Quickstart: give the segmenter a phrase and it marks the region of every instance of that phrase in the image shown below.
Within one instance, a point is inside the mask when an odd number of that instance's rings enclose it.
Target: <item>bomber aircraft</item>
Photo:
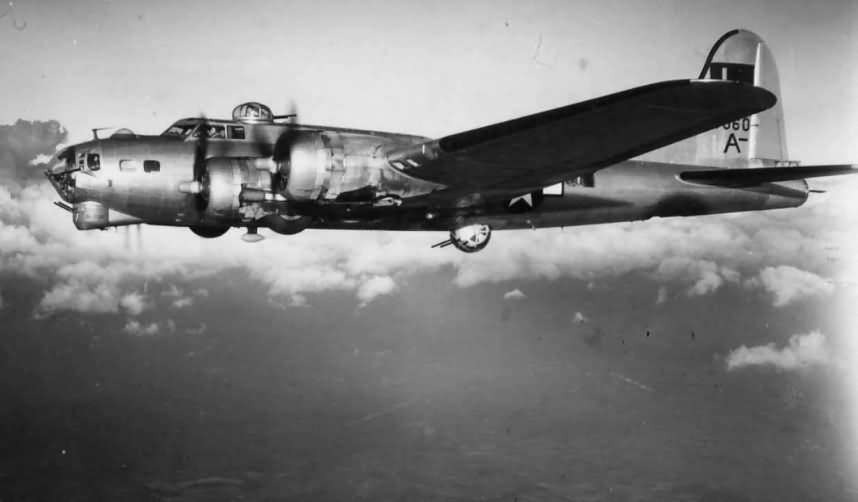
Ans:
[[[84,230],[139,224],[185,226],[200,237],[217,238],[233,227],[245,227],[244,241],[259,241],[258,227],[289,235],[310,229],[416,230],[449,232],[449,238],[432,247],[453,246],[464,252],[476,252],[488,245],[492,230],[555,227],[792,207],[802,205],[810,193],[805,178],[857,172],[858,165],[801,166],[787,158],[777,70],[769,48],[755,33],[735,29],[721,36],[712,48],[697,79],[664,81],[436,139],[412,135],[300,124],[294,113],[277,116],[261,103],[248,102],[234,108],[231,121],[201,117],[180,119],[159,135],[137,135],[124,128],[110,136],[74,145],[59,152],[60,162],[45,172],[63,201],[55,204],[71,213],[77,229]]]

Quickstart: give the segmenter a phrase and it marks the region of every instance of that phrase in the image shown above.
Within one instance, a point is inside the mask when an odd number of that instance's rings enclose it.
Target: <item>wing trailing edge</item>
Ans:
[[[690,183],[730,188],[741,188],[754,186],[766,183],[787,181],[847,174],[858,174],[858,165],[847,164],[829,165],[733,169],[698,170],[681,172],[678,176],[683,181]]]

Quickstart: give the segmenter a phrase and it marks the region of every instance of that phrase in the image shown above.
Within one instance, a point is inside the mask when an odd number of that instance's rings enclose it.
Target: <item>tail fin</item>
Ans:
[[[699,135],[652,152],[646,156],[648,160],[728,168],[743,168],[788,165],[782,106],[779,101],[774,107],[757,114],[733,122]],[[780,99],[780,87],[776,65],[770,50],[760,37],[752,32],[744,30],[733,30],[720,37],[710,51],[699,76],[700,79],[734,80],[753,84],[769,90]]]

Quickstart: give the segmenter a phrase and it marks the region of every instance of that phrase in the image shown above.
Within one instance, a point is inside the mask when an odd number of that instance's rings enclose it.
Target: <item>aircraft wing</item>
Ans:
[[[680,179],[687,182],[721,187],[738,188],[754,186],[764,183],[804,179],[809,178],[858,173],[858,165],[820,165],[818,166],[808,166],[726,169],[691,171],[686,171],[679,174]]]
[[[408,175],[456,188],[472,190],[511,190],[545,186],[576,176],[591,172],[770,108],[776,103],[776,97],[765,89],[738,82],[718,80],[675,80],[652,84],[543,112],[455,134],[388,153],[387,159],[393,167]]]

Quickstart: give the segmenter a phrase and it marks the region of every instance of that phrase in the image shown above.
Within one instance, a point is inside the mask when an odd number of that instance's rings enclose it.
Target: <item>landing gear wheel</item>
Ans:
[[[478,224],[473,224],[455,229],[450,231],[450,238],[454,246],[461,251],[468,253],[474,253],[482,250],[488,245],[491,235],[491,229],[488,225]]]

